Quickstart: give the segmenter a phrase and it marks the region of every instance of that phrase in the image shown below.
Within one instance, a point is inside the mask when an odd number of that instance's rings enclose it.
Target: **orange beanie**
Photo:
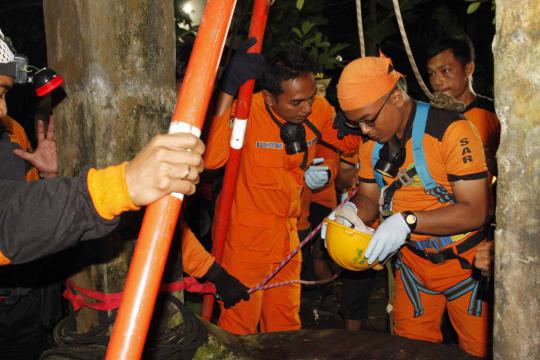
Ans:
[[[338,98],[341,108],[345,111],[354,110],[371,103],[382,97],[394,87],[397,82],[403,75],[393,69],[391,59],[383,56],[378,57],[365,57],[354,60],[345,67],[340,77],[337,87],[337,92]]]

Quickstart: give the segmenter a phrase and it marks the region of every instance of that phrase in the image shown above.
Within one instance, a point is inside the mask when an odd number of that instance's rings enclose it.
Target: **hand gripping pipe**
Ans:
[[[107,360],[127,360],[140,359],[142,354],[157,295],[161,282],[164,268],[170,247],[172,236],[176,226],[183,196],[179,194],[171,194],[147,207],[127,278],[123,297],[112,332],[106,355]],[[208,0],[194,45],[182,86],[179,91],[178,98],[168,133],[187,132],[199,135],[204,122],[205,114],[210,100],[224,44],[232,16],[236,0]]]
[[[250,80],[240,87],[238,96],[234,122],[230,145],[229,157],[227,162],[220,198],[217,204],[216,216],[213,234],[213,242],[212,253],[219,263],[222,259],[225,240],[227,232],[239,168],[241,151],[250,111],[251,102],[255,81]],[[257,42],[248,51],[252,53],[260,53],[266,25],[270,2],[269,0],[255,0],[248,38],[257,37]],[[211,320],[214,302],[214,296],[209,294],[203,295],[203,301],[201,311],[201,317],[207,320]]]

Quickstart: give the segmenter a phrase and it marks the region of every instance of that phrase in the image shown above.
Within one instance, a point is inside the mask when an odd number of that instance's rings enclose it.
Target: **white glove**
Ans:
[[[364,224],[357,214],[357,209],[356,205],[352,202],[347,202],[340,208],[331,212],[328,217],[328,219],[336,221],[336,222],[359,231],[370,234],[373,233],[373,229],[370,228]],[[321,238],[326,239],[326,224],[323,224],[321,231]]]
[[[307,169],[304,174],[304,179],[307,187],[312,190],[316,190],[328,184],[330,179],[330,172],[328,166],[317,166],[323,162],[324,162],[324,158],[314,158],[310,165]]]
[[[373,236],[365,252],[365,256],[368,260],[368,264],[374,263],[377,259],[380,261],[384,260],[388,255],[398,250],[405,242],[410,231],[410,229],[401,213],[395,213],[380,224]]]

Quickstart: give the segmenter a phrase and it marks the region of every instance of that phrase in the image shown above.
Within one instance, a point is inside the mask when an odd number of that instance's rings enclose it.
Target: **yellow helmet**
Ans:
[[[362,271],[371,268],[375,268],[375,270],[379,270],[383,268],[381,264],[377,261],[370,265],[364,255],[372,236],[371,234],[361,232],[326,218],[324,221],[326,227],[325,244],[329,254],[334,261],[343,268],[354,271]]]

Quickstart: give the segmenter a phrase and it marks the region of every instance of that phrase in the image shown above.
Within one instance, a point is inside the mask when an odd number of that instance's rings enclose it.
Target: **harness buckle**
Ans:
[[[407,186],[413,183],[414,179],[409,175],[407,170],[403,169],[397,176],[397,180],[403,185],[401,186]]]
[[[380,209],[380,213],[383,218],[385,219],[392,215],[393,215],[393,211],[390,209],[391,210],[385,209]]]
[[[446,259],[443,253],[436,251],[438,252],[432,251],[426,251],[425,249],[424,253],[427,259],[433,263],[436,264],[442,264],[446,262]]]

